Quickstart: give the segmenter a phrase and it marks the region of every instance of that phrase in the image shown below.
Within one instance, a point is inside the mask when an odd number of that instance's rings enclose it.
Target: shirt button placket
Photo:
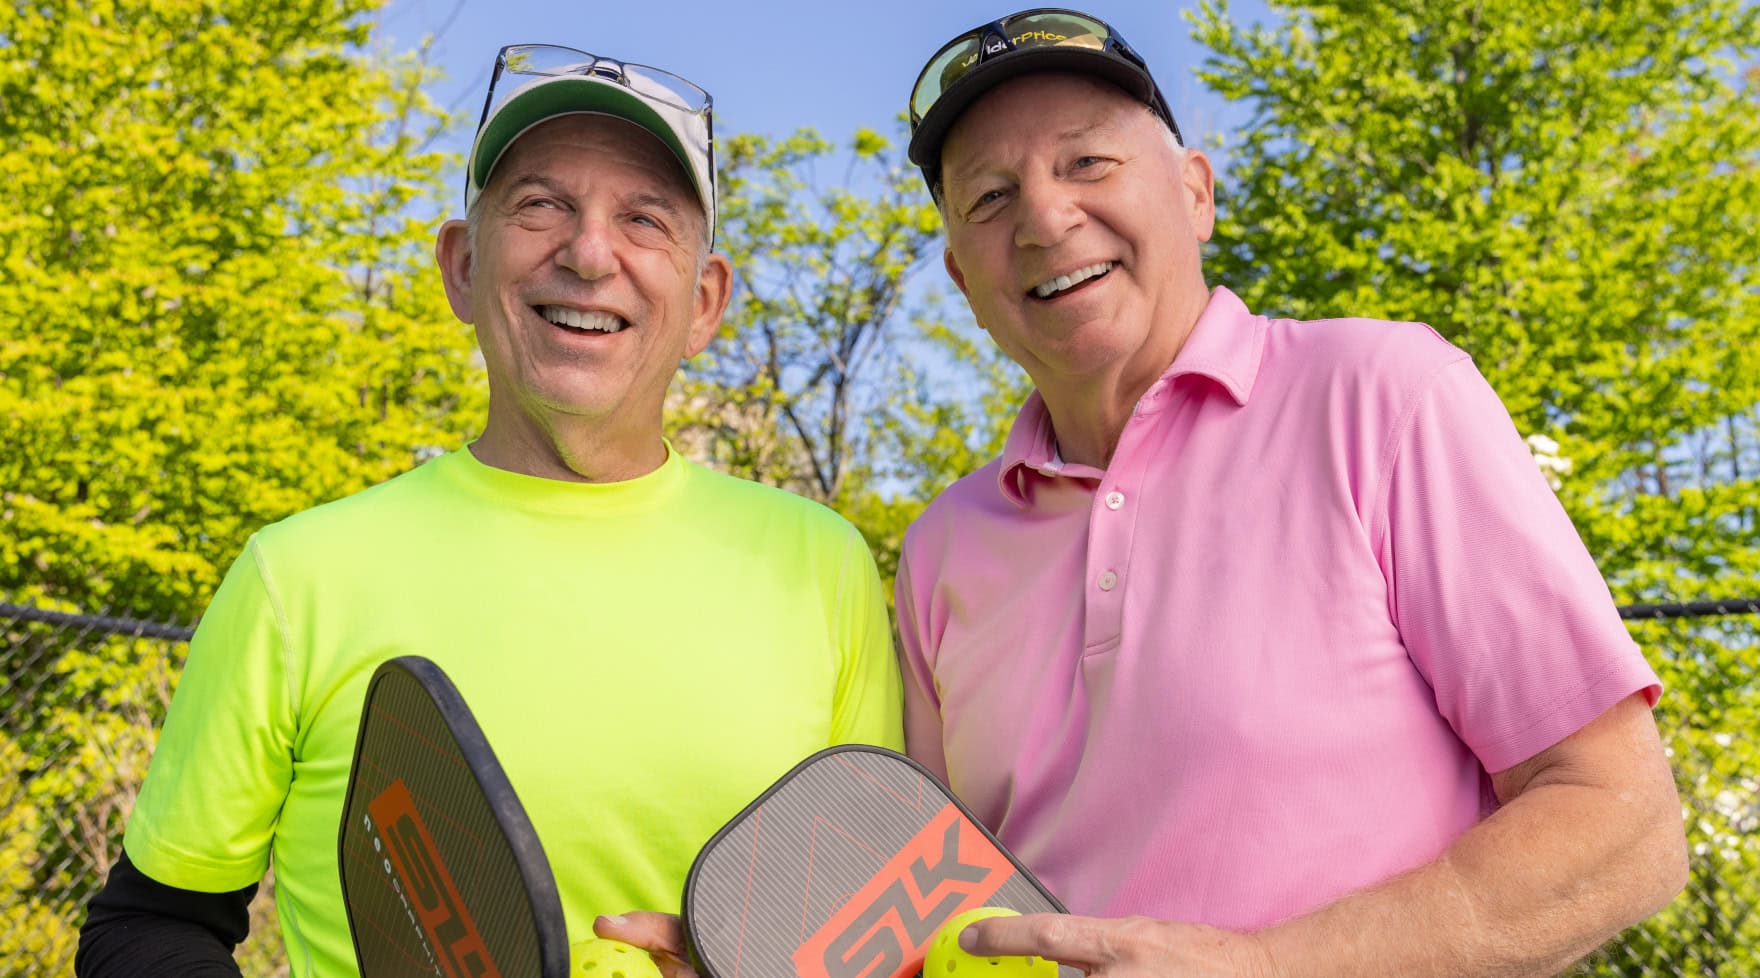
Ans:
[[[1115,590],[1118,584],[1119,577],[1116,571],[1109,569],[1100,574],[1096,580],[1096,584],[1100,591],[1109,593]],[[1125,494],[1121,491],[1114,489],[1106,492],[1102,498],[1104,505],[1108,511],[1116,512],[1122,509],[1125,502]]]

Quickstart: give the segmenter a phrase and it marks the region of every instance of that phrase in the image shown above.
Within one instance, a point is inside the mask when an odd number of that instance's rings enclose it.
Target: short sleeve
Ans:
[[[258,541],[254,538],[228,572],[197,629],[144,782],[126,829],[124,845],[132,861],[149,877],[166,885],[206,892],[232,891],[259,881],[266,869],[278,817],[290,786],[297,722],[288,691],[283,633],[264,571]]]
[[[903,682],[905,742],[907,753],[946,782],[948,775],[940,712],[931,668],[926,657],[926,640],[919,622],[910,568],[908,542],[906,552],[901,558],[895,589],[900,642],[899,656]]]
[[[1385,495],[1385,528],[1378,546],[1397,626],[1412,660],[1433,689],[1439,711],[1490,772],[1506,770],[1559,742],[1629,695],[1642,690],[1653,706],[1660,692],[1660,683],[1626,630],[1598,569],[1494,391],[1468,359],[1443,366],[1416,396],[1390,446]]]
[[[869,744],[895,750],[903,750],[899,676],[882,584],[872,555],[861,535],[851,526],[839,574],[839,645],[842,658],[832,724],[833,743]]]

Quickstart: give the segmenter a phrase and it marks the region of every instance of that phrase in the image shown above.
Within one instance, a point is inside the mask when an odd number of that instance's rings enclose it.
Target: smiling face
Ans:
[[[1142,103],[1104,82],[1078,74],[1034,73],[1003,83],[965,110],[943,145],[943,211],[948,231],[947,270],[999,347],[1026,370],[1056,411],[1057,401],[1094,396],[1127,398],[1131,403],[1172,361],[1208,299],[1198,246],[1210,236],[1213,220],[1211,170],[1202,153],[1177,148],[1165,127]]]
[[[655,137],[631,123],[601,115],[569,115],[547,121],[519,138],[498,164],[479,202],[474,235],[457,220],[443,227],[437,251],[453,312],[475,326],[490,382],[490,418],[477,452],[488,462],[534,475],[572,477],[632,477],[664,458],[660,437],[662,402],[680,361],[701,351],[712,338],[728,298],[730,271],[724,257],[704,254],[705,215],[677,160]]]

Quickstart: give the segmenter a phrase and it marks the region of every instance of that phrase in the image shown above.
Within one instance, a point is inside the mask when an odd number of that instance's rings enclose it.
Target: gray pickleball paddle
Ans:
[[[533,827],[486,739],[454,685],[433,661],[408,655],[383,663],[369,680],[339,836],[339,865],[346,912],[362,978],[433,975],[445,978],[568,978],[569,944],[554,879]]]
[[[924,767],[897,753],[876,747],[844,746],[821,751],[801,763],[732,820],[702,848],[689,875],[683,899],[683,925],[694,966],[706,978],[908,978],[920,970],[929,945],[943,924],[960,912],[982,906],[1004,907],[1021,912],[1066,912],[1056,899]],[[1064,978],[1080,978],[1077,969],[1063,969]]]

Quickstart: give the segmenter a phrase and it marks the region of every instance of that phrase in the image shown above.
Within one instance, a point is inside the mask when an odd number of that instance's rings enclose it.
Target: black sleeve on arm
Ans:
[[[75,963],[76,978],[238,978],[241,972],[231,953],[249,932],[249,904],[259,884],[226,893],[206,893],[173,887],[153,880],[138,869],[123,852],[101,891],[92,899],[85,924],[81,928]]]

